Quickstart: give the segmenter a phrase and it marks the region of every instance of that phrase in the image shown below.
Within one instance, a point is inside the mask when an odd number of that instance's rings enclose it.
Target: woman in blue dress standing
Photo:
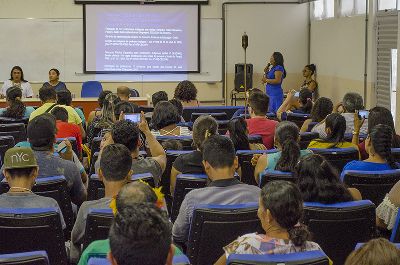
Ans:
[[[286,76],[286,71],[284,67],[284,60],[282,54],[279,52],[274,52],[270,59],[270,62],[264,70],[265,74],[262,80],[266,85],[266,92],[270,99],[269,110],[271,112],[276,113],[278,109],[281,105],[283,101],[283,93],[282,84],[283,80]],[[272,68],[269,67],[272,66]]]

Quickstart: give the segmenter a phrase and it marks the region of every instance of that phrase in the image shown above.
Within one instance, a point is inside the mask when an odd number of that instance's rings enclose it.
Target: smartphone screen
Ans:
[[[58,153],[62,152],[63,153],[65,152],[67,147],[65,142],[63,141],[60,143],[59,143],[56,149],[57,154]]]
[[[293,96],[298,98],[299,96],[299,92],[297,92],[294,94],[295,95]]]
[[[139,123],[141,118],[139,113],[135,114],[125,114],[125,120],[127,120],[137,123]]]
[[[358,112],[361,119],[368,119],[369,111],[367,110],[361,110]]]

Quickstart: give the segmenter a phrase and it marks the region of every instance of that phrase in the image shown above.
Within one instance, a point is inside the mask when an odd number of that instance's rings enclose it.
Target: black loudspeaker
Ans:
[[[244,92],[244,64],[235,64],[235,81],[234,79],[235,86],[235,90],[239,92]],[[253,82],[253,64],[247,64],[246,78],[247,86],[247,90],[252,88]]]

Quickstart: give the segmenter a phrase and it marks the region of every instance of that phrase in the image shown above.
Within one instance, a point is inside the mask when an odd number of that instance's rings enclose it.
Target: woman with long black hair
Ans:
[[[266,92],[270,99],[269,111],[276,113],[278,109],[281,105],[283,101],[283,93],[282,84],[283,80],[286,76],[286,71],[284,67],[284,62],[283,55],[279,52],[274,52],[270,59],[270,61],[264,69],[265,75],[261,81],[266,84]]]
[[[22,95],[22,91],[19,87],[15,86],[8,88],[6,94],[6,100],[8,104],[8,108],[0,109],[0,116],[3,117],[11,118],[16,119],[29,119],[31,113],[35,110],[33,107],[29,107],[25,106],[23,102],[21,101]]]
[[[15,86],[21,89],[22,91],[22,96],[25,98],[32,98],[33,96],[33,92],[32,88],[30,84],[27,80],[24,79],[24,74],[22,68],[19,66],[14,66],[11,70],[10,75],[10,79],[4,81],[1,91],[0,97],[3,98],[6,96],[6,92],[8,88]]]

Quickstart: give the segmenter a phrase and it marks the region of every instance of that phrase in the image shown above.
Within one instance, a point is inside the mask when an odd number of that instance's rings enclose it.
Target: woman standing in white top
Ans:
[[[10,79],[5,81],[2,87],[0,97],[3,98],[5,97],[7,89],[14,86],[19,87],[22,91],[22,96],[25,98],[30,98],[34,95],[33,94],[32,88],[29,82],[24,79],[24,77],[22,69],[20,66],[14,66],[11,71],[10,75]]]

